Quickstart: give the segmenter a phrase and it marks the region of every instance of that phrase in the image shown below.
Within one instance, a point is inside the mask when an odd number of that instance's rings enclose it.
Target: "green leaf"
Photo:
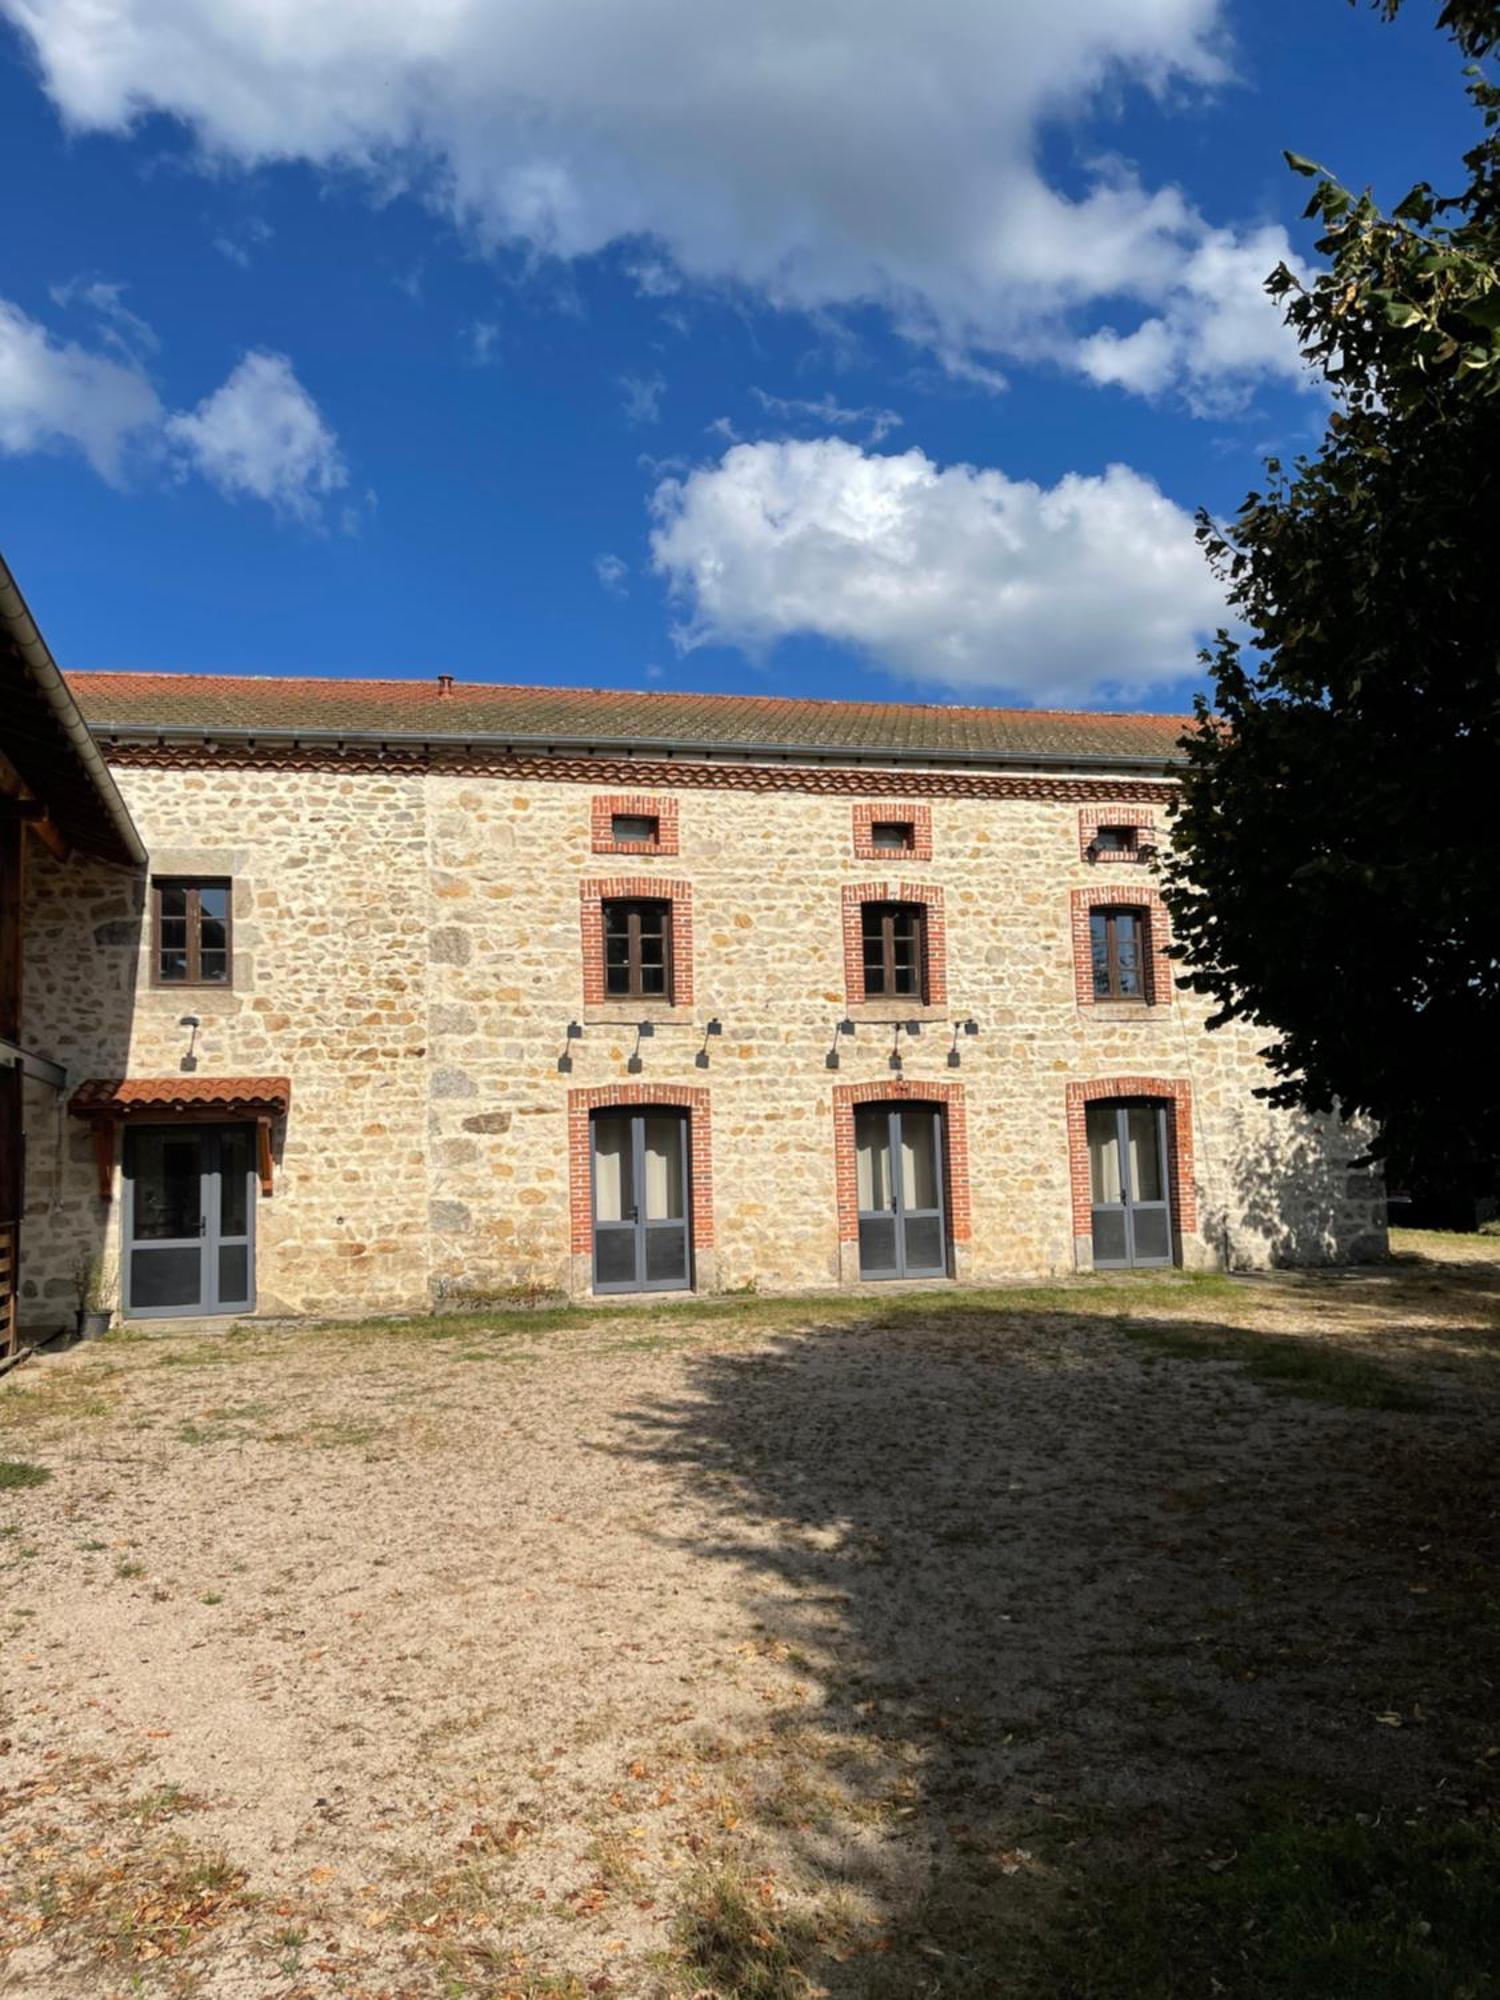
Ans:
[[[1326,171],[1318,164],[1289,150],[1284,149],[1283,156],[1290,169],[1301,176],[1312,178],[1323,175]]]

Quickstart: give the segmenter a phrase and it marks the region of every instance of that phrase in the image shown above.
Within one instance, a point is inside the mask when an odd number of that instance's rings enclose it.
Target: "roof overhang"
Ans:
[[[27,814],[60,851],[74,849],[102,860],[128,866],[143,866],[147,854],[113,779],[4,559],[0,556],[0,758],[22,790],[10,803]]]
[[[855,767],[939,770],[963,768],[1021,772],[1032,770],[1104,778],[1113,775],[1173,777],[1185,760],[1182,756],[1101,754],[1074,752],[941,750],[784,742],[662,739],[471,732],[455,733],[261,728],[137,722],[100,717],[90,724],[95,736],[113,743],[198,744],[250,747],[386,748],[399,753],[491,751],[535,755],[622,757],[640,761],[673,760],[774,763],[846,768]]]

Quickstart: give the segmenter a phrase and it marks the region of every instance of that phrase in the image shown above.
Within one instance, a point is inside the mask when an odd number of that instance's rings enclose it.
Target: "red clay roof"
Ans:
[[[70,1111],[77,1116],[123,1116],[152,1111],[167,1114],[209,1110],[237,1116],[284,1114],[289,1106],[291,1082],[286,1076],[221,1078],[183,1075],[164,1079],[92,1079],[81,1084],[70,1099]]]
[[[747,694],[715,695],[456,683],[445,693],[435,680],[337,680],[169,674],[76,673],[67,678],[86,719],[95,733],[159,729],[258,731],[281,735],[315,731],[354,737],[450,737],[590,745],[641,744],[682,749],[749,746],[830,753],[1170,760],[1188,720],[1179,716],[794,699]]]

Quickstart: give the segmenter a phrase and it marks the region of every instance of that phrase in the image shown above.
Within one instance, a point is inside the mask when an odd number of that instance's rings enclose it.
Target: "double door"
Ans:
[[[591,1118],[594,1244],[593,1263],[594,1290],[601,1292],[689,1289],[691,1282],[688,1114],[667,1107],[636,1110],[599,1110]]]
[[[860,1273],[862,1279],[945,1276],[948,1270],[942,1113],[934,1107],[904,1103],[863,1105],[855,1111],[855,1131]]]
[[[1103,1101],[1087,1105],[1086,1126],[1091,1178],[1093,1263],[1098,1268],[1170,1265],[1174,1261],[1169,1192],[1166,1114],[1163,1104],[1152,1101]]]
[[[125,1136],[122,1280],[122,1308],[128,1318],[242,1312],[254,1306],[255,1129],[250,1125],[184,1125],[128,1128]]]

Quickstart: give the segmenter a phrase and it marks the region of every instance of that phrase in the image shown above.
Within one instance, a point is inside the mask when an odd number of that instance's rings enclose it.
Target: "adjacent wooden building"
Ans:
[[[17,1293],[25,1172],[24,1086],[28,1080],[49,1092],[63,1092],[68,1080],[65,1067],[27,1037],[23,972],[26,883],[30,853],[39,848],[65,866],[75,855],[122,870],[143,869],[147,856],[124,803],[8,567],[0,557],[0,1366],[14,1355],[18,1334]],[[79,1009],[87,1010],[91,1002],[86,990],[76,996]]]

